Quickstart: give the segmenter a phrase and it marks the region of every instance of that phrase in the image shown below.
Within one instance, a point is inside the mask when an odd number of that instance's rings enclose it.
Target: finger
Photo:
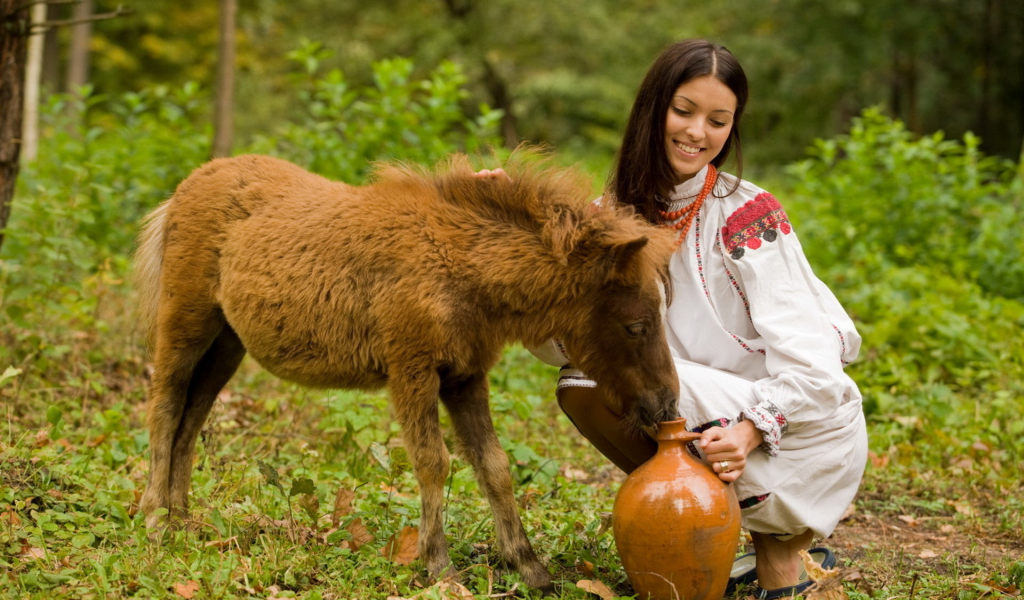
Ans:
[[[712,427],[702,432],[700,440],[700,446],[705,449],[714,441],[720,439],[724,433],[725,429],[715,426],[717,427]]]
[[[475,177],[484,178],[490,177],[493,173],[489,170],[487,169],[483,169],[473,174]]]
[[[720,479],[725,482],[730,483],[734,482],[739,479],[743,472],[742,468],[735,470],[731,470],[727,473],[722,473],[718,475]]]

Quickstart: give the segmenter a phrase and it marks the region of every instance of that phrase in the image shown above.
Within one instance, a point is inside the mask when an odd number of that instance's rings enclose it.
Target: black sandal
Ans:
[[[773,600],[792,597],[801,594],[813,585],[813,583],[805,569],[800,576],[800,582],[794,586],[790,586],[768,590],[764,589],[759,586],[755,586],[752,594],[755,599],[760,600]],[[808,551],[814,560],[820,564],[823,569],[832,569],[836,564],[837,560],[834,554],[826,548],[822,547],[816,547]]]

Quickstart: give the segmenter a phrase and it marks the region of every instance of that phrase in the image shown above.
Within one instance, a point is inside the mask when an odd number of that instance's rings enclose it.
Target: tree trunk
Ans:
[[[91,21],[86,21],[93,15],[93,0],[80,0],[74,6],[72,18],[75,21],[87,20],[71,26],[71,36],[66,84],[65,89],[69,92],[74,93],[89,82],[90,43],[92,27]]]
[[[235,24],[237,8],[237,0],[220,0],[220,38],[216,89],[214,135],[212,154],[213,158],[230,156],[233,143],[233,96],[235,60]]]
[[[41,87],[45,93],[54,94],[62,91],[61,64],[61,46],[58,33],[58,28],[49,27],[45,34],[43,57],[43,63],[41,79]],[[59,11],[63,6],[48,5],[46,20],[48,21],[61,19],[63,14]]]
[[[516,118],[512,111],[512,99],[506,82],[497,72],[485,57],[482,61],[485,76],[484,80],[487,88],[491,95],[494,107],[502,110],[502,132],[507,148],[514,149],[518,144],[518,128]]]
[[[20,141],[22,117],[22,86],[25,68],[27,37],[30,23],[27,5],[23,0],[0,0],[0,246],[3,241],[3,231],[7,224],[19,166]]]
[[[22,142],[21,159],[26,163],[34,161],[38,156],[39,134],[39,120],[40,90],[45,32],[42,28],[42,23],[46,20],[47,4],[37,3],[31,7],[31,20],[33,29],[29,38],[28,43],[24,87],[24,104],[22,130]]]

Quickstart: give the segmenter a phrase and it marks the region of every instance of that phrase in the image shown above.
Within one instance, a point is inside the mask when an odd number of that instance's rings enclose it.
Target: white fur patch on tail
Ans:
[[[166,215],[170,200],[162,203],[142,220],[142,230],[137,248],[132,261],[132,279],[138,294],[138,302],[137,311],[140,323],[151,340],[160,296],[160,279],[164,247]]]

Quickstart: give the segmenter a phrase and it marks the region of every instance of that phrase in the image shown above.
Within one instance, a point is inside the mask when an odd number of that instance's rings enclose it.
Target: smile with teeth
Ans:
[[[696,154],[702,151],[704,149],[697,147],[689,146],[677,141],[673,140],[675,146],[679,149],[686,153],[691,154]]]

